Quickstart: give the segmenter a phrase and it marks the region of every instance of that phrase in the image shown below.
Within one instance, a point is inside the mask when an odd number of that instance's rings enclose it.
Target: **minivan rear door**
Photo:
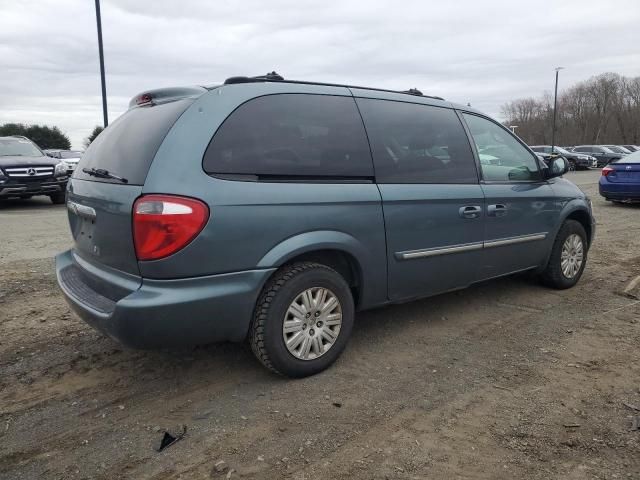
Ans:
[[[194,99],[187,98],[168,102],[131,108],[110,125],[92,142],[80,161],[69,183],[67,203],[68,215],[74,242],[74,251],[90,262],[137,275],[139,271],[132,235],[132,210],[135,200],[141,195],[144,182],[156,152],[170,128]]]
[[[484,198],[478,179],[474,156],[460,120],[453,109],[429,105],[371,98],[358,98],[357,102],[363,117],[370,141],[376,170],[376,180],[381,193],[387,240],[388,278],[388,295],[391,300],[400,300],[434,294],[466,286],[476,280],[481,263],[484,229]]]

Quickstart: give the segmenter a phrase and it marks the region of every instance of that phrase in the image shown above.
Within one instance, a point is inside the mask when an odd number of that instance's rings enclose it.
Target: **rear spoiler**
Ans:
[[[197,98],[208,90],[198,86],[192,86],[190,87],[171,87],[145,91],[133,97],[128,104],[129,108],[133,108],[139,106],[149,106],[168,102],[184,98]]]

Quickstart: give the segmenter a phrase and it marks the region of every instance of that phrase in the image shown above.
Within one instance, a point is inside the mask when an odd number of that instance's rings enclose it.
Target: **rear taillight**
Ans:
[[[186,246],[201,232],[209,217],[209,210],[206,204],[199,200],[190,198],[170,195],[152,195],[141,196],[133,205],[133,232],[135,249],[138,260],[154,260],[166,257],[175,253]]]
[[[610,167],[604,167],[601,172],[603,174],[601,175],[607,177],[610,173],[614,172],[614,169]]]

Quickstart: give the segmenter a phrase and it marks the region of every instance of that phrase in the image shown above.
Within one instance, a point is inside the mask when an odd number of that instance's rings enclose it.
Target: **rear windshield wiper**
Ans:
[[[83,172],[89,175],[94,176],[100,178],[105,178],[117,180],[123,183],[128,183],[128,179],[115,175],[104,169],[88,168],[83,168]]]

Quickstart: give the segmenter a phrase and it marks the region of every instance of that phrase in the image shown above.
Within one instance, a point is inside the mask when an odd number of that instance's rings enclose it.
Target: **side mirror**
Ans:
[[[567,160],[563,157],[558,157],[549,162],[549,169],[546,169],[546,178],[552,178],[561,176],[565,174],[569,171],[569,164]]]

